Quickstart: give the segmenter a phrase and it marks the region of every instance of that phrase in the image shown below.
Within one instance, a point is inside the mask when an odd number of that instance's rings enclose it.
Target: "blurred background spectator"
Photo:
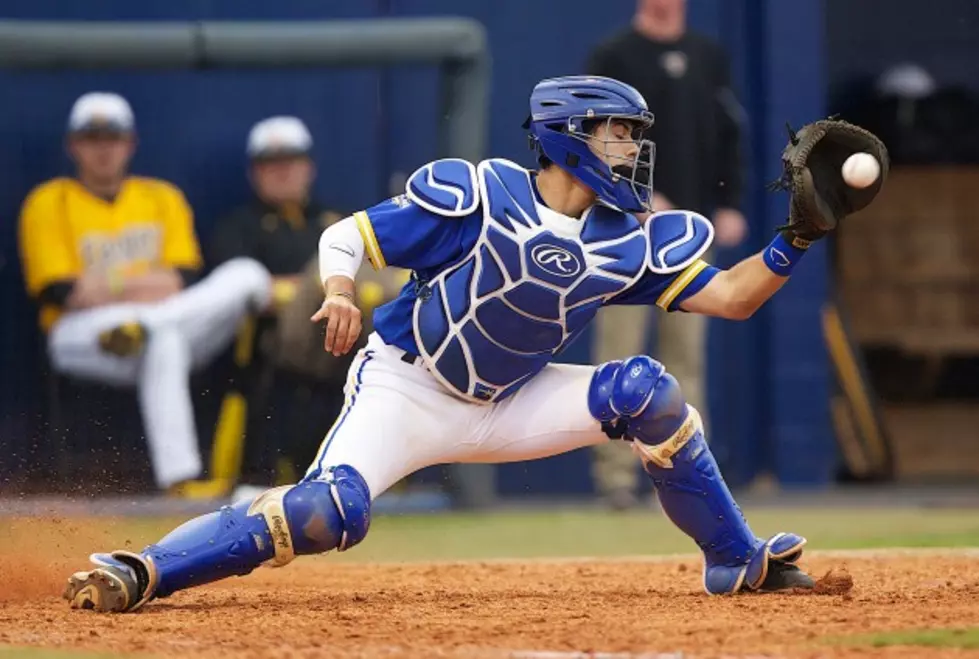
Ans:
[[[28,292],[39,303],[41,327],[48,333],[48,353],[55,371],[72,377],[137,388],[157,486],[175,494],[182,494],[203,471],[188,380],[192,369],[205,367],[231,341],[234,326],[250,309],[261,308],[269,296],[267,274],[254,260],[236,259],[194,286],[202,262],[190,208],[179,189],[161,180],[128,175],[128,167],[136,146],[133,114],[127,101],[115,93],[88,93],[76,100],[68,121],[67,148],[76,166],[75,178],[56,178],[35,188],[24,202],[20,222],[21,255]]]
[[[740,138],[743,111],[731,88],[728,56],[716,41],[687,29],[686,0],[638,0],[632,25],[601,44],[591,54],[587,71],[633,84],[645,97],[656,117],[651,136],[656,145],[654,183],[656,211],[678,208],[694,210],[711,218],[715,229],[715,247],[739,246],[749,231],[740,207],[743,177]],[[709,423],[706,378],[706,335],[708,319],[700,316],[623,306],[603,309],[597,318],[595,356],[598,363],[644,352],[649,344],[650,321],[655,317],[657,340],[651,353],[664,362],[683,385],[687,402],[704,412],[705,423]],[[637,503],[636,492],[640,482],[634,455],[620,442],[595,447],[594,477],[606,504],[615,509],[629,508]]]

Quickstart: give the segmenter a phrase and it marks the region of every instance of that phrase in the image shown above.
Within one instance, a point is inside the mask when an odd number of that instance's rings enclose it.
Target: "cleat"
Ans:
[[[761,592],[773,592],[797,589],[812,589],[816,586],[813,579],[794,564],[772,558],[769,563],[767,574],[764,580],[757,590]]]
[[[99,334],[99,343],[101,350],[119,357],[129,357],[139,354],[142,350],[146,340],[146,331],[144,326],[137,322],[128,322]]]
[[[102,566],[87,572],[77,572],[70,577],[63,595],[73,609],[90,610],[102,613],[129,611],[138,602],[139,591],[136,575],[129,568],[113,566]]]

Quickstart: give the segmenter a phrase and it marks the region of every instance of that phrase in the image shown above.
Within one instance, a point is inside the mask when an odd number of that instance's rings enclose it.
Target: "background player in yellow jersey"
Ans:
[[[38,301],[52,364],[61,374],[118,385],[137,386],[156,482],[165,489],[199,477],[202,467],[189,388],[189,373],[212,359],[233,340],[240,318],[268,304],[271,289],[269,273],[255,260],[233,259],[196,284],[195,277],[202,264],[191,209],[179,189],[165,181],[128,175],[128,165],[136,147],[133,114],[128,103],[117,94],[89,93],[76,100],[68,121],[67,149],[76,166],[77,178],[55,178],[36,187],[25,200],[20,219],[20,246],[28,293]]]

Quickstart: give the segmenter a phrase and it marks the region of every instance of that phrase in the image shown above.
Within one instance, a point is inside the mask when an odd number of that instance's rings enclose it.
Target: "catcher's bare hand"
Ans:
[[[327,295],[319,310],[311,318],[312,322],[326,321],[326,331],[324,345],[326,351],[336,356],[345,355],[355,345],[362,329],[362,313],[349,295],[342,293],[333,293]]]

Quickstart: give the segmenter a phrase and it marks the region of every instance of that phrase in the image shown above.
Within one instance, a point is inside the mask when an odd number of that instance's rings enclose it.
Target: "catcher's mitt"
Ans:
[[[888,173],[889,159],[886,147],[875,135],[864,129],[847,122],[830,118],[805,125],[797,133],[788,125],[789,141],[782,154],[783,173],[780,179],[773,184],[772,189],[788,190],[791,194],[788,224],[778,228],[792,238],[796,237],[808,241],[817,240],[833,229],[848,215],[869,205],[881,189]],[[842,178],[842,166],[849,156],[861,152],[870,153],[880,162],[880,175],[872,185],[861,189],[850,187]]]

